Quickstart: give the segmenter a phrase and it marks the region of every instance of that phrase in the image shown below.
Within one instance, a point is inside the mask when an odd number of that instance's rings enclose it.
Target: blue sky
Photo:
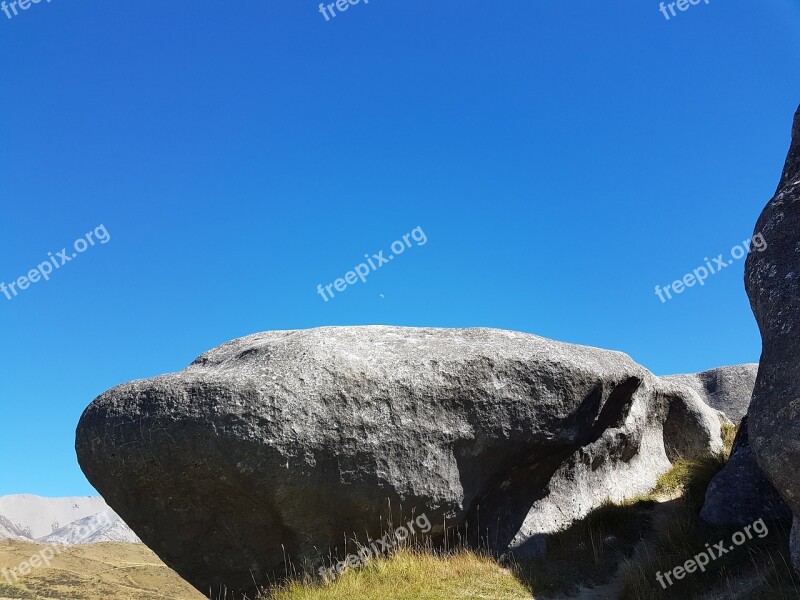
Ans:
[[[626,352],[659,375],[758,360],[761,342],[742,287],[742,260],[663,305],[654,292],[750,237],[757,216],[777,185],[789,140],[791,118],[800,100],[800,6],[792,0],[710,0],[666,21],[653,0],[594,2],[436,2],[371,0],[327,21],[308,0],[130,2],[52,0],[0,21],[3,159],[0,163],[0,282],[11,283],[102,223],[110,236],[9,300],[0,295],[0,405],[2,413],[0,493],[93,494],[74,459],[74,428],[90,400],[117,383],[181,369],[202,352],[230,339],[263,330],[354,324],[500,327]],[[326,303],[315,289],[338,278],[418,226],[428,238]]]

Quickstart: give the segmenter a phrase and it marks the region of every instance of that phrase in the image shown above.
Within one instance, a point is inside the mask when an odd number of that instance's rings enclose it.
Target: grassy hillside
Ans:
[[[325,587],[298,583],[273,595],[274,600],[350,600],[356,598],[406,600],[531,600],[531,595],[509,570],[501,567],[489,558],[465,552],[452,554],[446,557],[436,557],[431,554],[402,551],[387,559],[374,561],[364,568],[346,573],[335,582]],[[48,566],[40,566],[12,587],[0,575],[0,599],[57,600],[203,600],[203,596],[183,581],[143,545],[127,544],[101,544],[69,547]],[[18,565],[40,551],[45,546],[22,542],[0,542],[0,568]]]
[[[203,596],[199,594],[167,567],[145,546],[138,544],[119,544],[115,543],[65,547],[60,555],[55,557],[49,566],[42,565],[23,577],[12,586],[0,574],[0,599],[63,600],[203,600]],[[16,567],[46,547],[28,542],[0,542],[0,569]]]

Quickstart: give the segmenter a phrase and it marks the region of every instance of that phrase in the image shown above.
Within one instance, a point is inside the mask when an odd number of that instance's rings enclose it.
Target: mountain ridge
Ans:
[[[100,496],[50,498],[29,494],[0,496],[0,541],[5,540],[26,541],[50,544],[73,545],[106,542],[140,543],[139,539],[117,514],[112,510]]]

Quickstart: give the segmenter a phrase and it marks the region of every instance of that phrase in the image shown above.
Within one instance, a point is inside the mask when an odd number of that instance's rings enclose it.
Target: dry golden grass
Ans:
[[[165,565],[146,546],[138,544],[94,544],[90,545],[64,547],[61,554],[55,557],[49,566],[42,565],[16,581],[11,578],[14,586],[9,586],[7,580],[0,576],[0,599],[61,600],[204,600],[202,596]],[[26,542],[6,541],[0,543],[0,568],[13,569],[46,547]]]
[[[362,568],[349,571],[333,582],[325,585],[317,584],[294,583],[285,589],[272,593],[270,600],[512,600],[532,600],[531,593],[514,576],[509,570],[500,566],[490,558],[467,552],[457,552],[441,557],[425,551],[402,550],[388,558],[377,559]]]
[[[724,423],[722,426],[722,437],[725,448],[724,451],[725,458],[729,458],[735,439],[741,425],[735,425],[728,423]]]

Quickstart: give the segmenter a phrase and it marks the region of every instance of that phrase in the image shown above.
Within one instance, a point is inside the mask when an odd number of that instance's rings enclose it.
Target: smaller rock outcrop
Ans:
[[[663,426],[665,449],[670,462],[682,458],[691,458],[709,455],[709,449],[712,454],[721,452],[724,448],[719,434],[724,415],[706,404],[697,392],[690,387],[661,377],[657,393],[664,405],[669,407]]]
[[[791,519],[791,512],[774,487],[759,468],[748,439],[748,420],[745,415],[734,443],[730,458],[724,469],[713,479],[707,490],[705,503],[701,512],[701,518],[710,524],[744,526],[762,518],[767,521],[786,520]]]
[[[723,413],[733,423],[738,423],[746,416],[752,396],[758,372],[758,363],[750,363],[741,365],[717,368],[700,373],[668,376],[662,379],[687,386],[694,390],[706,404]]]

